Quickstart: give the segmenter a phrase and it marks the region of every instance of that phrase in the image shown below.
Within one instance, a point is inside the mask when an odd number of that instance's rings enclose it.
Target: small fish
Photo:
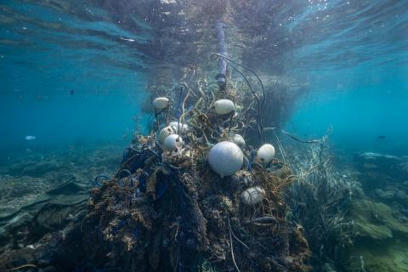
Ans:
[[[120,37],[121,40],[129,41],[130,42],[134,42],[135,40],[130,38]]]
[[[74,95],[75,94],[75,90],[71,89],[69,93],[71,94],[69,95]]]
[[[381,139],[382,140],[386,138],[386,136],[382,135],[381,135],[377,137],[377,139]]]
[[[37,139],[36,138],[36,136],[35,136],[27,135],[29,136],[25,136],[25,140],[30,141]]]

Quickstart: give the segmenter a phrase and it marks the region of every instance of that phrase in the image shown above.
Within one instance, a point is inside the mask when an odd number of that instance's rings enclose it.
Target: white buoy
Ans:
[[[181,148],[183,144],[183,140],[180,136],[176,134],[172,134],[172,135],[167,136],[164,143],[165,147],[169,150],[175,150]]]
[[[177,133],[175,129],[171,126],[166,126],[168,127],[165,127],[161,130],[159,136],[160,140],[160,144],[161,143],[163,144],[167,136],[174,134],[176,134]]]
[[[221,115],[225,115],[235,111],[235,107],[234,102],[228,99],[221,99],[216,101],[215,100],[214,106],[216,114]]]
[[[252,206],[259,203],[264,199],[265,195],[265,190],[258,186],[254,187],[251,187],[247,189],[241,193],[241,201],[245,204],[251,206]]]
[[[169,126],[171,126],[178,132],[176,133],[184,133],[188,131],[189,127],[188,125],[183,123],[178,123],[177,121],[173,121],[169,123]],[[180,132],[178,130],[179,126],[180,128]]]
[[[209,153],[208,160],[211,167],[213,171],[214,171],[221,176],[221,178],[232,175],[236,172],[241,169],[243,162],[243,154],[240,148],[234,142],[224,141],[217,144],[212,147]]]
[[[275,154],[275,148],[270,144],[264,144],[258,149],[256,158],[257,158],[258,161],[264,164],[267,164],[272,161],[273,158]]]
[[[232,141],[236,144],[242,148],[243,147],[247,144],[246,143],[244,139],[241,135],[237,134],[234,134],[232,138]]]
[[[153,105],[156,111],[160,111],[168,107],[169,103],[169,99],[166,97],[158,97],[153,100]]]

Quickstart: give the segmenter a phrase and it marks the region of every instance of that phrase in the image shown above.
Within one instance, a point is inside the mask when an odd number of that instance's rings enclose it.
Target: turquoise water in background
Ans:
[[[57,81],[53,84],[46,84],[47,80],[44,75],[26,71],[25,75],[10,81],[10,86],[14,93],[1,95],[2,103],[0,119],[2,139],[0,148],[9,150],[25,148],[33,149],[38,146],[49,147],[79,143],[88,144],[105,141],[128,143],[132,137],[132,133],[137,126],[146,127],[140,116],[140,102],[143,98],[143,86],[141,86],[142,76],[133,74],[123,75],[115,80],[110,80],[105,84],[96,78],[90,81],[89,77],[78,74],[78,78],[61,86],[62,83]],[[37,138],[32,141],[26,141],[24,136],[31,135]],[[74,90],[74,95],[70,94],[70,90]],[[75,65],[71,69],[76,70]],[[14,84],[14,80],[19,82]]]
[[[407,267],[406,242],[408,235],[408,142],[408,0],[101,0],[3,0],[0,4],[0,258],[0,268],[5,255],[15,250],[19,262],[30,264],[31,260],[18,254],[23,247],[42,251],[41,241],[51,248],[57,248],[72,224],[91,224],[96,232],[104,223],[97,225],[85,218],[85,202],[81,202],[77,217],[64,214],[67,225],[54,227],[58,234],[32,243],[43,231],[30,230],[31,224],[43,228],[34,212],[32,222],[28,220],[26,207],[43,210],[36,203],[53,204],[55,199],[77,204],[77,192],[89,201],[89,189],[113,178],[120,186],[102,186],[103,197],[89,202],[89,206],[100,207],[98,201],[113,203],[127,215],[132,201],[149,208],[140,213],[140,219],[154,217],[143,222],[181,227],[180,244],[178,234],[173,237],[179,250],[190,252],[193,244],[183,222],[195,217],[201,230],[201,218],[211,216],[218,220],[233,211],[224,209],[237,202],[246,187],[268,184],[268,190],[276,186],[273,201],[261,208],[265,221],[271,221],[279,235],[270,240],[262,231],[258,234],[269,248],[248,236],[251,248],[232,239],[234,227],[237,217],[222,221],[207,221],[216,228],[208,231],[222,235],[228,222],[230,241],[219,239],[232,250],[223,256],[225,248],[216,245],[216,259],[228,262],[235,246],[244,245],[238,254],[246,254],[251,249],[251,264],[258,261],[258,253],[273,251],[293,234],[299,239],[306,234],[317,271],[344,271],[330,266],[357,267],[349,271],[369,271],[379,263],[392,260],[398,272]],[[201,186],[200,176],[205,166],[204,145],[194,143],[206,138],[196,131],[186,141],[189,152],[173,165],[173,157],[156,141],[158,137],[133,141],[135,135],[148,135],[155,121],[151,101],[154,97],[165,95],[171,99],[171,118],[157,122],[163,126],[176,117],[184,94],[187,111],[193,108],[180,87],[184,81],[196,87],[208,79],[208,88],[202,87],[207,95],[217,87],[214,77],[218,72],[218,59],[210,57],[221,48],[216,27],[223,20],[228,57],[256,71],[265,83],[266,97],[275,99],[266,103],[264,126],[277,133],[265,133],[267,142],[275,145],[278,162],[273,161],[267,171],[278,179],[255,169],[253,177],[243,172],[238,186],[213,186],[213,178],[202,178],[209,186]],[[158,266],[173,264],[173,258],[164,251],[174,249],[163,235],[153,236],[153,244],[139,243],[139,222],[129,234],[119,229],[132,221],[121,217],[111,221],[103,237],[110,241],[110,231],[121,234],[128,252],[140,254],[135,244],[154,253],[145,260],[164,259]],[[157,218],[174,217],[161,212],[161,198],[168,188],[176,189],[170,210],[184,209],[171,225],[171,219],[160,222]],[[44,231],[51,234],[55,214],[61,214],[51,204],[43,217]],[[104,249],[96,244],[95,252],[89,255],[105,263],[109,271],[115,252],[99,255]],[[256,133],[252,121],[243,125],[247,143],[251,144]],[[248,146],[245,150],[249,172],[258,146]],[[278,262],[288,264],[304,254],[294,252]],[[232,71],[227,80],[240,85],[244,78]],[[118,201],[116,188],[125,188],[126,201]],[[320,139],[327,135],[328,141],[306,144],[299,139]],[[273,219],[286,209],[288,224]],[[138,267],[123,251],[123,264]],[[203,200],[199,218],[191,215],[197,212],[195,202]],[[208,118],[223,123],[220,131],[227,128],[226,118]],[[81,263],[70,264],[63,250],[61,262],[80,267]],[[258,207],[245,224],[255,223]],[[13,230],[15,224],[17,232],[9,240],[5,231]],[[225,139],[221,136],[208,138],[211,143]],[[258,106],[244,113],[256,116]],[[185,122],[198,129],[187,114]],[[85,261],[86,253],[72,258]],[[189,165],[187,155],[197,161]],[[343,257],[353,262],[349,265],[342,262]],[[195,102],[199,92],[191,92]],[[243,219],[250,209],[242,210]],[[295,242],[304,248],[304,240]],[[392,271],[379,266],[378,271]],[[91,194],[99,197],[95,187]],[[287,186],[292,179],[296,179],[292,186]],[[255,82],[256,92],[262,92]],[[61,184],[63,189],[55,194]],[[74,250],[79,248],[74,240]]]
[[[398,155],[408,155],[408,70],[407,65],[398,66],[388,65],[384,67],[363,67],[351,68],[346,70],[312,73],[309,79],[310,88],[309,92],[297,101],[293,114],[287,124],[287,129],[293,131],[306,138],[319,138],[328,133],[330,141],[336,150],[343,153],[358,152],[374,152]]]
[[[122,14],[109,13],[109,4],[97,9],[94,4],[83,2],[37,2],[6,1],[2,3],[0,37],[0,98],[1,150],[23,150],[37,146],[52,146],[109,141],[128,143],[133,130],[138,126],[141,130],[146,129],[150,117],[141,113],[142,104],[148,99],[145,89],[150,58],[155,54],[145,56],[146,42],[155,35],[146,18],[132,16],[134,30],[121,21]],[[308,83],[307,93],[297,98],[285,126],[288,130],[305,138],[322,137],[331,126],[330,140],[338,150],[346,152],[370,151],[397,154],[408,154],[408,132],[407,117],[408,99],[407,15],[405,2],[379,1],[358,2],[340,1],[312,1],[301,3],[295,1],[286,3],[274,17],[276,21],[270,23],[282,32],[270,35],[277,38],[274,45],[281,51],[278,59],[271,50],[267,63],[276,62],[285,69],[285,76]],[[36,140],[29,142],[24,139],[28,135],[36,136]],[[237,46],[231,42],[230,47]],[[259,27],[260,32],[266,29]]]
[[[6,88],[12,92],[1,94],[2,104],[0,117],[2,140],[0,147],[4,149],[17,149],[28,146],[42,146],[67,145],[75,143],[84,143],[88,144],[100,141],[129,142],[135,127],[146,127],[140,116],[140,102],[143,98],[143,75],[131,73],[113,76],[111,80],[103,80],[84,73],[80,66],[74,64],[67,69],[72,69],[72,80],[55,80],[58,75],[53,76],[48,73],[38,73],[33,69],[22,69],[21,74],[14,74],[15,70],[11,70],[8,74],[13,78],[7,78],[1,81],[6,83]],[[37,138],[33,141],[26,141],[24,136],[31,135]],[[49,80],[50,75],[54,80]],[[92,72],[97,73],[96,69]],[[69,93],[73,90],[74,94]]]
[[[39,148],[46,149],[77,144],[91,144],[112,142],[127,145],[132,137],[132,133],[136,128],[143,132],[146,126],[144,117],[140,112],[140,104],[145,98],[145,74],[141,71],[133,71],[128,68],[139,68],[140,58],[127,56],[127,50],[116,41],[133,36],[109,21],[89,21],[81,19],[81,15],[71,16],[58,6],[49,6],[45,3],[35,3],[15,1],[6,1],[1,3],[0,22],[0,95],[0,153],[34,151]],[[102,10],[96,9],[92,10],[73,2],[73,6],[85,13],[91,13],[95,16],[104,16]],[[26,141],[25,136],[36,136],[34,141]],[[68,9],[70,3],[61,3],[66,5]]]

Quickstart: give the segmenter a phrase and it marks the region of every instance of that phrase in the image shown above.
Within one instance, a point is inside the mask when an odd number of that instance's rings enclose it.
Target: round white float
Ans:
[[[244,139],[241,135],[237,134],[234,134],[232,138],[232,141],[236,144],[241,147],[243,147],[247,144],[246,143]]]
[[[183,140],[180,136],[176,134],[172,134],[172,135],[167,136],[165,140],[164,145],[168,150],[173,150],[181,148],[183,144]]]
[[[270,162],[273,158],[275,154],[275,148],[270,144],[264,144],[258,149],[256,159],[262,163],[266,164]]]
[[[243,162],[243,158],[244,156],[239,146],[232,142],[224,141],[217,144],[212,147],[209,153],[208,160],[211,167],[213,171],[214,171],[221,176],[221,178],[232,175],[236,172],[241,169]]]
[[[221,115],[225,115],[235,111],[235,107],[234,102],[228,99],[221,99],[216,101],[215,100],[214,106],[216,114]]]
[[[165,109],[169,104],[169,99],[166,97],[158,97],[153,100],[153,105],[156,111],[159,111]]]
[[[174,134],[178,133],[177,132],[172,126],[168,126],[166,127],[165,127],[161,130],[159,136],[160,140],[160,144],[161,143],[163,144],[167,136]]]
[[[181,123],[176,122],[178,121],[173,121],[169,123],[169,126],[172,126],[177,132],[178,133],[182,133],[187,132],[189,128],[187,124]],[[178,131],[178,127],[180,127],[180,132]]]
[[[245,204],[251,206],[252,206],[259,203],[264,199],[265,193],[264,189],[258,186],[254,186],[256,187],[251,187],[247,189],[241,193],[241,201]]]

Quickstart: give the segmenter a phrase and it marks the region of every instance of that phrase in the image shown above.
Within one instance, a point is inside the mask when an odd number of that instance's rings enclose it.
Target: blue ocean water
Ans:
[[[145,125],[144,118],[140,111],[141,103],[145,98],[145,76],[141,69],[132,72],[131,67],[140,67],[140,59],[134,56],[129,58],[127,50],[116,41],[134,36],[108,21],[86,21],[65,12],[65,7],[49,6],[45,3],[37,3],[14,1],[5,1],[1,3],[0,54],[0,98],[0,133],[1,137],[0,150],[10,152],[41,147],[47,149],[77,143],[90,144],[98,142],[120,142],[127,145],[135,128],[144,132]],[[25,140],[25,136],[34,136],[37,138],[30,142]],[[85,13],[93,11],[83,6]]]
[[[31,262],[44,267],[56,263],[68,271],[101,271],[98,266],[112,270],[110,261],[98,260],[87,268],[81,263],[70,263],[57,257],[49,263],[20,256],[20,249],[36,250],[48,257],[47,246],[58,245],[70,231],[66,226],[79,219],[81,232],[90,189],[113,177],[116,184],[91,191],[100,204],[119,191],[125,199],[110,202],[110,212],[128,213],[133,201],[141,205],[132,207],[141,217],[134,221],[113,216],[88,229],[110,242],[116,236],[122,254],[141,241],[140,253],[146,249],[138,221],[152,222],[161,216],[148,214],[154,208],[168,217],[162,227],[175,226],[185,234],[161,242],[162,232],[155,238],[153,254],[161,251],[172,254],[185,245],[187,257],[194,239],[187,237],[197,226],[187,219],[199,209],[198,218],[216,227],[211,242],[227,241],[220,249],[223,268],[252,267],[255,261],[246,262],[249,255],[266,259],[261,255],[270,250],[280,265],[289,266],[302,254],[289,254],[288,235],[303,239],[295,246],[304,246],[306,265],[313,265],[316,271],[407,271],[408,171],[408,0],[159,0],[3,0],[0,4],[0,271],[5,256],[19,260],[8,265],[14,269]],[[190,143],[200,138],[206,151],[205,137],[195,131],[188,138],[190,151],[186,169],[191,158],[198,158],[193,173],[180,174],[183,168],[170,160],[174,149],[166,150],[155,137],[135,139],[134,135],[149,135],[155,123],[151,100],[158,95],[172,96],[171,90],[181,90],[175,105],[180,106],[186,85],[202,90],[189,93],[191,101],[219,86],[215,82],[218,66],[214,53],[219,52],[220,36],[225,36],[225,47],[230,58],[256,72],[264,82],[271,101],[266,101],[265,125],[280,136],[265,139],[275,145],[278,163],[257,166],[262,178],[252,168],[258,146],[241,147],[249,159],[247,165],[236,168],[246,173],[225,180],[244,181],[243,188],[232,188],[204,186],[203,193],[193,188],[199,182],[222,180],[209,171],[199,172],[196,168],[209,166],[203,162],[202,150]],[[240,229],[254,222],[237,213],[225,216],[225,208],[242,201],[245,186],[265,186],[256,191],[276,194],[258,218],[273,227],[278,220],[285,235],[279,231],[257,244]],[[254,124],[248,123],[246,114],[242,121],[242,134],[258,145]],[[74,215],[41,208],[46,201],[69,206]],[[227,78],[238,85],[243,81],[229,62]],[[224,140],[226,119],[211,134],[221,133],[209,141]],[[101,249],[103,256],[113,256],[112,243]],[[175,196],[170,205],[161,203],[172,189]],[[307,143],[301,140],[320,139],[327,134],[329,142]],[[182,111],[178,106],[175,115],[157,117],[169,122]],[[233,266],[229,258],[236,249],[238,263]],[[46,214],[40,224],[34,214],[40,211]],[[283,165],[292,167],[293,175],[286,175]],[[49,223],[56,213],[65,220]],[[156,255],[145,258],[158,267]],[[36,233],[27,231],[29,224],[39,228]],[[228,221],[230,241],[220,236],[227,232]],[[248,247],[247,242],[257,254],[246,254]],[[159,210],[164,207],[173,209],[168,214]],[[286,247],[281,257],[273,254]],[[27,219],[24,207],[34,216]],[[81,255],[74,260],[91,261]],[[217,35],[222,25],[226,35]],[[272,178],[277,190],[270,190]],[[14,230],[9,221],[20,224]],[[147,207],[148,212],[140,212],[139,207]],[[128,234],[119,229],[133,228]],[[235,230],[244,242],[233,236]],[[214,175],[211,179],[197,174]],[[255,108],[247,114],[257,115]],[[138,202],[140,196],[150,200]],[[130,261],[119,265],[135,265]],[[174,261],[164,260],[164,266]],[[189,192],[199,195],[190,198]],[[97,195],[105,189],[103,197]]]
[[[407,65],[392,64],[381,67],[374,67],[366,65],[360,68],[353,68],[338,71],[322,72],[310,77],[311,91],[297,101],[296,109],[287,124],[287,129],[292,130],[307,138],[318,138],[328,133],[332,143],[339,152],[374,152],[398,155],[406,155],[408,151],[408,128],[407,124],[408,118],[408,98]]]
[[[113,17],[109,9],[89,3],[64,2],[60,3],[5,1],[1,5],[0,31],[1,131],[2,139],[0,147],[10,149],[27,146],[24,137],[28,135],[36,136],[36,145],[64,145],[75,141],[120,140],[125,135],[129,135],[136,125],[131,116],[136,116],[140,127],[146,127],[146,117],[139,112],[146,98],[145,85],[149,63],[142,60],[150,58],[140,49],[155,33],[142,18],[133,18],[139,29],[133,30],[120,20],[120,13]],[[274,16],[276,28],[281,29],[272,45],[279,48],[279,56],[273,53],[275,61],[285,68],[285,75],[308,84],[307,94],[296,98],[296,104],[285,126],[304,137],[322,136],[330,126],[333,130],[331,139],[339,149],[359,151],[367,150],[390,153],[407,153],[407,60],[407,5],[402,1],[311,1],[300,3],[293,1],[282,7]],[[262,0],[256,3],[262,8]]]

